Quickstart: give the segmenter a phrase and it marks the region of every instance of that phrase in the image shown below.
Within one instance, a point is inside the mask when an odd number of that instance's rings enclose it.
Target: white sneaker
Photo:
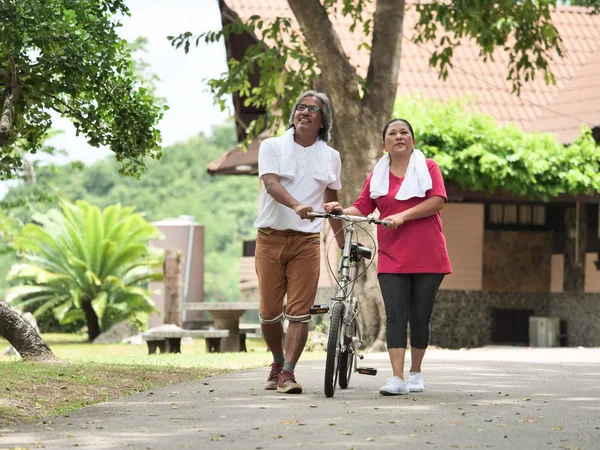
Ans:
[[[397,376],[393,376],[393,377],[387,380],[387,384],[379,389],[379,393],[383,395],[392,395],[409,394],[409,388],[406,382],[401,378]]]
[[[410,392],[423,392],[424,390],[424,379],[421,373],[419,372],[410,372],[408,385]]]

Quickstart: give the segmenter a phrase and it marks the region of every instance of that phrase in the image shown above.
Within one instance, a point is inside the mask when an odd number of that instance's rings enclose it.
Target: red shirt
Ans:
[[[396,273],[400,274],[421,273],[434,273],[451,274],[452,270],[447,251],[440,213],[438,212],[430,216],[405,222],[396,229],[387,229],[381,226],[377,226],[378,248],[378,273]],[[432,188],[426,192],[426,196],[422,198],[414,197],[407,200],[397,200],[395,197],[404,179],[397,177],[390,172],[389,177],[389,191],[387,195],[374,199],[370,198],[370,183],[372,172],[368,177],[358,198],[353,205],[364,215],[370,215],[376,208],[382,218],[399,213],[415,206],[427,199],[436,196],[442,196],[447,203],[447,197],[442,175],[438,165],[432,159],[426,159],[427,164],[432,180]]]

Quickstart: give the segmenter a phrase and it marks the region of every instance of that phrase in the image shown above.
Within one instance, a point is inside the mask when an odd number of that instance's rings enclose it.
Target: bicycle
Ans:
[[[309,218],[330,218],[342,220],[348,222],[345,228],[345,242],[338,268],[338,287],[335,295],[332,299],[332,306],[326,305],[315,305],[311,310],[312,314],[330,313],[326,354],[324,390],[326,397],[333,397],[337,383],[343,390],[348,387],[351,376],[354,371],[359,373],[373,376],[377,374],[377,369],[368,367],[357,367],[357,358],[365,358],[357,353],[363,344],[359,316],[358,301],[353,294],[355,280],[367,270],[358,275],[358,265],[362,259],[372,259],[372,252],[370,248],[352,240],[355,233],[355,225],[362,222],[373,223],[383,225],[391,222],[377,219],[372,216],[362,217],[333,213],[311,212]]]

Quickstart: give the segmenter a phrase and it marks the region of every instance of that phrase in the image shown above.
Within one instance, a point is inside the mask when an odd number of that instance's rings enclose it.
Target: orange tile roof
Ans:
[[[557,58],[550,64],[556,79],[556,85],[545,85],[542,73],[538,73],[535,80],[524,84],[520,96],[512,95],[510,82],[506,81],[508,56],[499,49],[494,55],[494,61],[483,62],[476,44],[472,41],[466,41],[456,49],[449,76],[445,81],[438,78],[438,71],[429,67],[429,59],[434,47],[430,44],[418,45],[412,42],[412,30],[417,18],[417,12],[410,6],[405,17],[403,48],[397,95],[404,95],[420,93],[426,97],[444,100],[469,94],[474,97],[473,106],[485,113],[491,114],[501,123],[514,123],[526,131],[542,131],[555,133],[559,142],[570,143],[578,135],[581,125],[586,124],[593,128],[600,125],[600,92],[598,88],[600,77],[600,15],[590,15],[587,9],[579,7],[559,7],[553,13],[553,21],[563,40],[565,58]],[[265,18],[280,16],[294,17],[285,0],[225,0],[226,4],[242,18],[257,14]],[[348,18],[335,18],[334,24],[347,54],[360,75],[365,76],[368,65],[368,51],[356,49],[363,40],[360,31],[350,32]]]

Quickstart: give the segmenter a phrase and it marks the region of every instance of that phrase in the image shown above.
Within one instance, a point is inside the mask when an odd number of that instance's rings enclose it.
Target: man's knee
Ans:
[[[284,312],[284,317],[288,320],[290,324],[295,323],[307,323],[311,321],[312,317],[310,313],[304,314],[295,314],[295,315]]]
[[[284,313],[282,312],[277,315],[273,315],[265,313],[263,315],[262,311],[260,314],[259,312],[259,319],[261,324],[263,324],[267,325],[280,323],[283,321],[284,317]]]

